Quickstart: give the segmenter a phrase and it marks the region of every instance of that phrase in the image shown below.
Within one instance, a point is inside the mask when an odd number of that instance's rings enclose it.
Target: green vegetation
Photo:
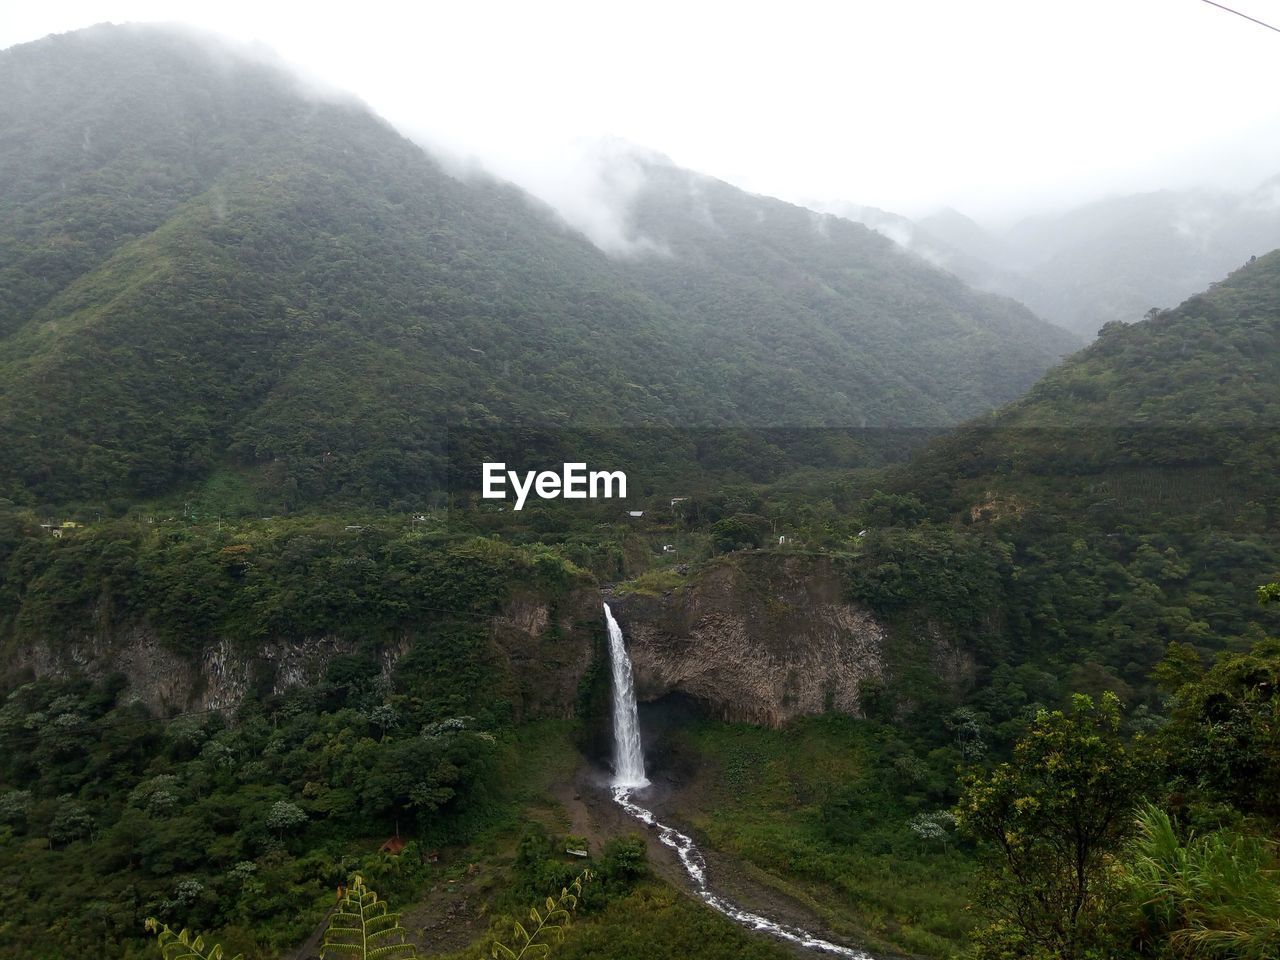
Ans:
[[[1270,639],[1257,642],[1248,653],[1222,653],[1208,671],[1203,670],[1194,652],[1183,646],[1172,645],[1157,674],[1171,694],[1171,718],[1167,729],[1169,761],[1179,787],[1232,806],[1246,814],[1280,818],[1280,703],[1275,692],[1280,689],[1280,640]]]
[[[979,901],[995,921],[977,933],[976,958],[1019,956],[1072,959],[1088,957],[1117,898],[1110,866],[1133,827],[1134,813],[1146,777],[1121,737],[1119,701],[1110,693],[1097,705],[1086,695],[1077,695],[1069,713],[1040,711],[1026,736],[1017,744],[1012,761],[969,779],[957,811],[959,828],[982,843],[992,864],[980,883]],[[1141,743],[1134,745],[1133,753],[1142,753]]]
[[[572,936],[556,954],[557,960],[592,960],[605,956],[615,960],[679,960],[691,956],[713,960],[784,960],[793,954],[771,940],[752,935],[730,920],[693,901],[667,886],[648,885],[617,901],[591,920],[576,926]]]
[[[813,909],[834,932],[855,940],[937,957],[962,945],[966,930],[964,881],[974,870],[969,856],[956,848],[948,817],[937,817],[953,800],[954,766],[962,761],[962,750],[954,742],[936,746],[921,739],[909,743],[894,729],[834,715],[794,722],[781,730],[705,722],[684,731],[676,743],[677,756],[703,765],[696,776],[698,810],[689,812],[694,827],[705,835],[709,849],[730,852],[755,868],[750,878]]]
[[[541,954],[573,905],[578,916],[556,957],[771,959],[786,955],[654,877],[641,839],[617,836],[587,855],[593,883],[581,888],[550,788],[565,785],[599,732],[608,686],[598,648],[564,641],[598,618],[599,585],[656,599],[726,568],[748,589],[779,564],[831,572],[832,596],[873,612],[886,631],[884,679],[863,684],[860,718],[823,715],[774,731],[701,719],[669,734],[669,770],[688,781],[678,814],[737,869],[723,878],[814,913],[836,936],[924,956],[1259,959],[1279,954],[1276,829],[1280,811],[1280,595],[1280,562],[1280,252],[1260,258],[1200,296],[1130,327],[1113,325],[1014,404],[934,441],[914,425],[942,426],[1013,397],[1070,344],[1011,303],[975,293],[867,231],[641,157],[633,229],[665,253],[611,260],[508,185],[454,178],[357,103],[303,95],[287,75],[173,30],[103,27],[0,52],[0,654],[0,869],[22,881],[0,919],[0,958],[143,955],[146,916],[178,917],[251,960],[282,955],[321,928],[337,888],[358,874],[329,927],[328,953],[356,948],[352,915],[375,910],[392,956],[431,939],[406,918],[465,886],[474,900],[448,917],[468,938],[440,946],[461,960]],[[535,504],[519,514],[474,496],[481,459],[582,460],[633,471],[629,503]],[[164,951],[206,953],[205,941],[160,930]],[[397,920],[361,884],[409,906]]]
[[[349,957],[355,960],[412,960],[418,956],[417,947],[411,942],[398,914],[389,912],[387,904],[357,874],[345,889],[340,888],[338,903],[330,913],[320,948],[321,958]],[[550,953],[551,945],[560,942],[582,895],[583,885],[592,878],[588,869],[582,872],[556,897],[547,897],[543,914],[536,906],[530,909],[531,931],[518,921],[513,921],[513,946],[494,939],[492,950],[494,960],[544,960]],[[220,945],[206,946],[202,937],[183,929],[177,933],[150,917],[143,926],[156,933],[162,956],[167,960],[222,960],[223,951]]]
[[[1273,954],[1280,943],[1280,865],[1274,841],[1225,827],[1202,835],[1179,829],[1166,812],[1149,806],[1138,817],[1136,840],[1124,854],[1123,874],[1129,900],[1138,908],[1138,942],[1144,955],[1208,958],[1264,958]]]
[[[376,723],[383,698],[365,683],[344,689],[328,684],[284,699],[273,709],[244,711],[232,726],[214,712],[157,723],[138,704],[118,699],[119,685],[38,683],[22,686],[5,701],[0,728],[4,751],[3,783],[25,785],[4,793],[4,868],[28,878],[28,898],[12,905],[0,934],[0,956],[38,956],[51,929],[59,929],[65,949],[100,951],[105,942],[122,949],[140,935],[143,916],[180,914],[190,924],[223,931],[222,942],[252,957],[302,941],[322,913],[326,896],[354,867],[403,895],[418,890],[429,870],[403,868],[432,846],[469,840],[513,813],[520,794],[502,786],[504,774],[520,769],[516,738],[454,719],[391,735]],[[372,851],[399,826],[416,839],[396,867]],[[404,699],[390,695],[388,707],[409,716]]]
[[[351,525],[328,517],[206,525],[120,521],[98,523],[61,540],[46,535],[29,515],[0,512],[0,568],[5,586],[0,596],[0,620],[9,636],[19,641],[68,635],[87,621],[106,634],[145,625],[164,648],[197,655],[219,640],[251,650],[264,642],[336,635],[350,641],[350,657],[370,657],[405,629],[434,636],[430,654],[422,651],[413,666],[424,671],[447,667],[451,684],[460,684],[480,666],[484,651],[475,649],[477,622],[493,615],[517,587],[555,599],[587,579],[566,553],[591,561],[590,546],[518,547],[498,539],[426,531],[401,519]],[[361,661],[351,668],[367,673],[377,667]]]
[[[1274,440],[1280,413],[1273,384],[1280,380],[1280,256],[1279,252],[1258,259],[1201,296],[1139,325],[1109,328],[1097,342],[1047,375],[1023,400],[927,445],[904,466],[875,471],[798,471],[785,479],[694,496],[681,515],[713,537],[711,550],[761,540],[750,528],[758,517],[805,550],[827,553],[846,575],[847,595],[899,626],[898,634],[942,633],[976,657],[972,705],[1009,747],[1039,706],[1060,706],[1072,692],[1117,692],[1128,706],[1158,714],[1162,708],[1153,672],[1171,641],[1187,645],[1203,660],[1223,649],[1246,650],[1260,637],[1280,633],[1280,605],[1258,606],[1255,587],[1280,575],[1280,504],[1274,478],[1280,471]],[[918,700],[926,678],[916,670],[895,697],[899,705]],[[723,546],[714,541],[717,524],[734,527]]]
[[[417,510],[428,492],[448,490],[452,432],[468,428],[689,427],[946,424],[1013,398],[1075,342],[1011,301],[976,293],[863,227],[746,193],[660,163],[647,164],[635,224],[670,254],[611,260],[512,187],[478,177],[459,181],[357,102],[303,92],[297,79],[202,37],[159,28],[102,26],[5,50],[0,56],[0,431],[6,440],[0,494],[21,503],[84,503],[108,514],[137,499],[190,497],[212,482],[226,505],[272,514],[323,501]],[[705,195],[707,217],[689,210],[689,189]]]
[[[1177,720],[1125,746],[1117,700],[1109,694],[1100,706],[1078,695],[1069,714],[1041,712],[1015,748],[1013,762],[970,778],[957,811],[961,828],[981,842],[980,852],[987,864],[979,891],[988,923],[975,936],[974,958],[1054,958],[1071,957],[1266,958],[1280,948],[1280,863],[1273,838],[1276,820],[1251,812],[1249,801],[1235,807],[1228,798],[1252,795],[1257,770],[1230,762],[1254,753],[1254,742],[1232,738],[1233,725],[1219,723],[1243,703],[1260,704],[1260,713],[1275,716],[1276,642],[1263,640],[1249,656],[1224,654],[1207,674],[1190,669],[1184,650],[1173,645],[1160,673],[1166,679],[1181,675],[1173,702],[1181,706]],[[1216,747],[1231,758],[1205,777],[1187,777],[1206,738],[1217,738],[1223,725],[1228,736]],[[1156,801],[1140,804],[1144,792]],[[1254,668],[1241,673],[1241,660]]]
[[[542,960],[550,954],[550,945],[559,943],[563,940],[566,929],[582,895],[583,884],[591,878],[590,871],[584,871],[566,888],[562,888],[559,897],[546,897],[545,912],[540,912],[536,906],[530,908],[528,920],[531,924],[527,929],[521,921],[513,921],[512,945],[508,945],[499,941],[494,942],[492,950],[494,960]]]

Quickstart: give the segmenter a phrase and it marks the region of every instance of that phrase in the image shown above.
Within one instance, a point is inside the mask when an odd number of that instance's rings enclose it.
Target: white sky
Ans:
[[[154,0],[32,3],[0,0],[0,47],[103,21],[184,21],[242,39],[262,40],[304,70],[353,91],[401,127],[479,156],[510,177],[524,160],[544,165],[560,144],[577,137],[616,136],[654,148],[687,165],[753,190],[793,199],[847,199],[917,216],[946,203],[982,218],[999,219],[1116,192],[1205,183],[1244,189],[1280,169],[1280,35],[1195,0],[907,0],[750,3],[501,2],[417,3],[158,2]],[[1238,9],[1280,26],[1280,0],[1226,0]]]

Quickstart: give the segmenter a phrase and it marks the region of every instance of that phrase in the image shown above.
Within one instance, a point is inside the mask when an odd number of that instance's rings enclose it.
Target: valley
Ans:
[[[354,95],[317,81],[270,52],[184,26],[104,23],[0,48],[0,864],[12,887],[0,917],[0,960],[408,959],[751,960],[835,956],[872,960],[1269,960],[1280,951],[1280,242],[1274,182],[1117,196],[987,229],[952,209],[912,219],[844,200],[805,207],[690,168],[655,150],[611,140],[573,197],[540,195],[415,140]]]

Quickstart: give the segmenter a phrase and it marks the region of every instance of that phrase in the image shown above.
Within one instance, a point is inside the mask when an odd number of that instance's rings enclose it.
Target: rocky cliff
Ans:
[[[729,720],[779,725],[796,716],[834,710],[858,715],[860,684],[885,676],[885,628],[869,610],[843,599],[841,578],[825,558],[750,552],[720,558],[694,571],[681,586],[657,595],[606,589],[628,640],[641,700],[651,702],[676,691],[694,698],[712,714]],[[37,675],[123,674],[135,696],[155,711],[233,710],[247,698],[265,696],[321,681],[332,659],[358,650],[356,638],[341,633],[261,642],[251,647],[224,640],[206,644],[197,655],[182,655],[163,643],[143,624],[126,629],[87,631],[52,642],[27,637],[11,648],[18,668]],[[606,723],[608,691],[600,592],[586,581],[552,600],[532,589],[516,589],[484,627],[488,642],[484,657],[489,699],[510,702],[515,718],[571,716],[582,709]],[[420,644],[432,644],[430,625],[409,623],[378,648],[382,672],[391,677],[399,660]]]
[[[840,578],[825,558],[746,552],[712,562],[681,586],[656,596],[618,591],[610,601],[628,639],[640,700],[654,700],[674,691],[687,694],[724,719],[777,726],[798,715],[835,710],[858,715],[860,683],[883,678],[885,629],[867,609],[843,600]]]
[[[247,698],[281,693],[290,688],[319,683],[333,658],[356,651],[355,638],[336,634],[265,642],[250,648],[223,639],[205,646],[198,654],[186,656],[162,644],[154,632],[142,624],[123,630],[86,632],[51,643],[48,637],[26,638],[16,644],[10,667],[39,676],[123,674],[133,695],[157,713],[209,710],[233,711]],[[488,661],[493,665],[494,697],[509,700],[517,717],[572,716],[579,684],[591,664],[599,615],[599,597],[595,588],[577,588],[556,603],[532,593],[517,591],[485,625],[489,642]],[[431,643],[427,631],[407,627],[378,650],[383,675],[391,676],[398,661],[418,643]]]

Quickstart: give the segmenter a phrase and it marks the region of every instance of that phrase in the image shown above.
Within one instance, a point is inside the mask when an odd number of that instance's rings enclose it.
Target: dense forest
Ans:
[[[806,659],[797,621],[830,619],[867,642],[854,709],[827,706],[762,726],[671,682],[639,705],[662,811],[696,836],[726,893],[875,955],[996,959],[1272,958],[1280,954],[1280,538],[1280,251],[1256,257],[1179,306],[1103,327],[1095,343],[1053,366],[1076,342],[1013,301],[977,293],[860,224],[747,193],[640,151],[626,160],[638,177],[626,256],[607,256],[525,193],[479,174],[460,180],[356,101],[310,89],[271,61],[178,29],[103,26],[0,51],[0,868],[14,881],[0,920],[0,959],[233,955],[346,955],[344,918],[371,909],[388,956],[512,957],[778,960],[796,952],[703,904],[651,829],[607,813],[613,694],[600,600],[637,619],[646,608],[695,614],[715,590],[751,606],[796,675],[847,668]],[[476,464],[487,457],[578,459],[632,473],[627,502],[532,501],[520,512],[478,498]]]
[[[450,427],[534,424],[546,427],[644,425],[701,426],[940,425],[1011,400],[1075,342],[1010,300],[976,293],[868,230],[672,170],[655,171],[646,209],[706,191],[705,220],[671,215],[654,228],[667,248],[635,263],[610,259],[517,189],[479,176],[462,182],[358,103],[304,91],[290,74],[198,37],[151,28],[103,26],[6,50],[0,57],[0,372],[0,427],[8,439],[3,492],[27,503],[89,502],[115,511],[124,501],[190,490],[220,471],[242,474],[260,500],[292,509],[334,498],[387,506],[444,486],[440,434]]]

